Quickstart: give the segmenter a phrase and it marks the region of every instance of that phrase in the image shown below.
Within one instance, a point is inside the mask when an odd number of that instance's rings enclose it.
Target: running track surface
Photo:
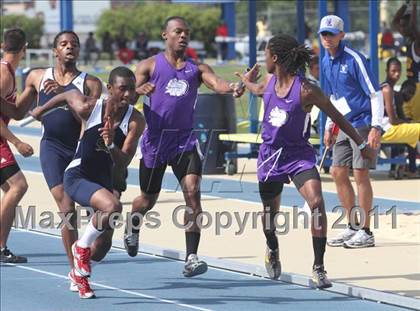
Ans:
[[[295,310],[299,311],[314,310],[358,310],[362,311],[389,310],[403,310],[402,308],[354,298],[338,294],[290,284],[212,268],[204,275],[189,279],[182,277],[183,262],[144,254],[131,258],[122,250],[113,248],[102,263],[94,268],[91,284],[97,295],[97,299],[83,300],[79,299],[78,294],[68,291],[69,283],[67,276],[69,270],[67,260],[59,237],[35,232],[12,230],[9,243],[17,253],[28,257],[30,263],[18,265],[4,265],[0,266],[1,288],[1,302],[0,307],[2,311],[16,310],[45,311],[94,310],[107,311],[122,310],[126,311],[135,310],[241,310]]]

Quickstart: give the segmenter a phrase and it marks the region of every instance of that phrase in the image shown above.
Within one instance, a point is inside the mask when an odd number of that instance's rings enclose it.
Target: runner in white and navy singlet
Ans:
[[[102,187],[112,192],[113,188],[112,176],[113,170],[113,161],[111,157],[110,152],[104,142],[99,130],[104,127],[103,117],[104,113],[104,107],[103,100],[99,98],[86,123],[86,127],[78,144],[74,158],[69,165],[66,170],[64,178],[64,186],[65,190],[75,202],[77,202],[83,206],[90,206],[90,199],[93,194]],[[119,125],[115,130],[114,144],[121,150],[127,135],[129,121],[133,111],[133,106],[128,106],[123,119]]]
[[[80,135],[81,125],[79,119],[66,107],[62,107],[43,117],[43,134],[40,145],[40,161],[44,177],[60,212],[68,218],[71,226],[63,225],[61,229],[63,244],[72,269],[74,260],[70,246],[77,240],[78,234],[75,204],[65,192],[63,183],[64,171],[73,158]],[[80,51],[80,41],[77,34],[72,31],[65,30],[55,35],[52,52],[55,58],[54,68],[34,68],[28,73],[25,83],[25,87],[16,104],[19,112],[25,114],[32,106],[33,102],[38,102],[37,108],[44,106],[46,102],[68,91],[74,90],[95,98],[99,98],[102,92],[102,82],[94,76],[81,72],[77,68],[77,61]],[[77,287],[73,282],[69,290],[78,291]],[[66,102],[61,102],[59,106],[64,106]]]
[[[73,159],[66,169],[64,176],[64,189],[71,199],[83,206],[93,207],[94,213],[85,231],[79,240],[74,243],[71,249],[74,260],[74,267],[69,274],[70,281],[77,286],[80,298],[86,299],[94,297],[94,293],[90,286],[88,281],[91,271],[91,265],[100,261],[104,258],[111,247],[114,224],[113,213],[121,213],[122,207],[118,197],[113,191],[113,175],[125,172],[135,153],[140,136],[144,128],[144,120],[140,113],[131,106],[136,98],[134,73],[126,67],[117,67],[110,72],[108,88],[109,94],[106,99],[98,99],[84,95],[77,90],[71,90],[57,95],[42,106],[38,106],[31,113],[37,119],[41,119],[42,115],[66,102],[71,110],[83,123],[83,132]]]
[[[40,160],[43,173],[49,187],[51,189],[58,185],[63,183],[64,170],[69,164],[73,158],[74,154],[80,134],[81,126],[80,122],[68,107],[65,106],[50,113],[43,118],[42,123],[43,134],[40,145]],[[54,80],[54,68],[48,68],[45,72],[40,85],[38,105],[41,106],[58,94],[52,92],[47,95],[43,87],[46,80]],[[85,94],[85,82],[87,74],[81,71],[69,84],[63,86],[63,92],[76,89]]]

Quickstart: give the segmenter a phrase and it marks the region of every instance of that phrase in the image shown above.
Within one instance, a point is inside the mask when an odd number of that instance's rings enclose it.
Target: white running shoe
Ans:
[[[353,229],[349,227],[348,226],[345,230],[340,233],[335,237],[330,239],[327,241],[327,245],[331,247],[339,247],[343,246],[344,242],[350,240],[358,231]]]
[[[367,234],[365,230],[361,229],[357,231],[357,232],[350,240],[346,241],[345,241],[343,246],[346,248],[359,248],[374,247],[375,245],[375,240],[373,234]]]
[[[208,268],[207,264],[203,261],[199,260],[196,254],[190,254],[184,266],[183,275],[186,277],[190,277],[202,274],[206,272]]]

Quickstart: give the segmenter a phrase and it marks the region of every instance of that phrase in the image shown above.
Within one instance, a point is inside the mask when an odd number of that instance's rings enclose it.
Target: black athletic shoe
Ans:
[[[27,259],[26,257],[14,255],[6,246],[5,248],[0,250],[0,262],[3,263],[27,263]]]
[[[324,266],[322,265],[317,265],[313,267],[313,273],[312,280],[317,288],[322,289],[332,287],[332,285],[327,276],[327,272],[324,270]]]
[[[266,270],[268,274],[271,279],[276,280],[280,277],[281,273],[281,264],[279,258],[279,251],[278,247],[276,250],[271,250],[268,246],[266,250],[265,260],[265,264]]]
[[[127,231],[127,227],[125,228],[124,239],[124,245],[127,252],[130,257],[134,257],[137,255],[139,247],[139,233],[128,233]]]

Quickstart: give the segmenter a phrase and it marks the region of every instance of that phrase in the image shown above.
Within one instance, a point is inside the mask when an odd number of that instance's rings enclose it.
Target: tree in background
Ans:
[[[189,23],[192,30],[191,40],[203,41],[206,50],[212,49],[211,45],[214,40],[214,34],[219,22],[220,10],[220,6],[210,5],[185,5],[156,3],[147,3],[128,7],[118,7],[103,12],[98,20],[96,33],[100,38],[108,31],[114,39],[120,32],[123,28],[127,39],[133,40],[140,31],[145,32],[150,40],[161,40],[162,25],[167,17],[176,15],[184,17]]]
[[[5,29],[16,28],[21,28],[25,32],[28,43],[29,48],[40,48],[40,39],[43,34],[43,30],[44,22],[42,18],[38,17],[32,18],[22,15],[5,15],[1,17],[0,29],[0,33],[3,34]]]

